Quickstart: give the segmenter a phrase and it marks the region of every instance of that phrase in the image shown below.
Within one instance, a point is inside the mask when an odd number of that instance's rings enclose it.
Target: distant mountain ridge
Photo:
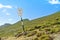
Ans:
[[[13,25],[9,23],[6,23],[0,26],[1,27],[3,27]]]

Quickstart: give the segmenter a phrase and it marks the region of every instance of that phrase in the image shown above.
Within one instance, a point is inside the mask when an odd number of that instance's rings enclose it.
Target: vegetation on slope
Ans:
[[[41,18],[39,18],[32,20],[25,19],[23,20],[24,22],[25,31],[26,31],[30,32],[26,35],[27,37],[36,36],[34,39],[35,40],[45,40],[43,39],[47,40],[51,40],[52,38],[49,36],[51,35],[55,33],[55,34],[60,32],[60,12],[57,12],[51,15],[46,16]],[[17,34],[22,32],[23,31],[21,25],[21,21],[18,22],[12,25],[6,27],[0,28],[0,37],[9,36],[15,36]]]

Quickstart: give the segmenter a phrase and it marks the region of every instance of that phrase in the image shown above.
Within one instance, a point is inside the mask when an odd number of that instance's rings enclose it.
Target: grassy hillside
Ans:
[[[33,31],[36,31],[38,32],[34,34],[38,36],[40,35],[39,32],[42,31],[43,32],[43,36],[40,37],[46,36],[47,36],[47,39],[48,37],[49,34],[50,34],[57,33],[60,31],[60,12],[55,12],[57,13],[54,13],[50,15],[39,18],[32,20],[25,19],[23,20],[24,22],[25,30],[27,31],[31,31],[30,35],[29,33],[25,36],[29,36],[33,33],[35,32]],[[12,25],[8,26],[2,28],[1,26],[0,31],[0,37],[9,36],[14,36],[18,33],[23,31],[21,25],[21,21],[18,21],[18,22]],[[45,31],[46,32],[47,31],[49,33],[48,35],[46,35]],[[37,28],[36,29],[36,27],[37,27]],[[38,29],[38,27],[39,27],[39,28]],[[37,31],[37,30],[38,30],[39,31]],[[36,39],[37,39],[37,38],[36,37]],[[40,38],[40,39],[41,39],[42,38]]]

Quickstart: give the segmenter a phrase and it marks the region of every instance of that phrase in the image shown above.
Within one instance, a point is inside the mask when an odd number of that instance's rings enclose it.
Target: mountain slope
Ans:
[[[60,22],[60,12],[57,12],[51,15],[46,16],[41,18],[39,18],[32,20],[27,20],[29,19],[25,20],[24,21],[25,30],[28,30],[26,31],[30,30],[34,30],[36,26],[42,26],[43,27],[42,30],[43,28],[48,26],[49,27],[53,27],[55,25],[60,26],[57,22]],[[12,25],[2,28],[0,28],[0,35],[1,37],[6,36],[14,36],[18,33],[23,31],[21,25],[21,21],[18,22]]]

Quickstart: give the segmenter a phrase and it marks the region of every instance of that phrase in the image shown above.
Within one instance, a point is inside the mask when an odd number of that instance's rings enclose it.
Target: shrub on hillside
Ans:
[[[39,37],[43,34],[39,33],[36,33],[38,34],[35,36]]]
[[[27,31],[32,31],[36,29],[33,28],[31,28]]]
[[[23,33],[19,32],[19,33],[15,35],[15,37],[19,37],[23,35]]]
[[[26,35],[29,37],[34,35],[38,32],[37,31],[33,31],[28,34]]]
[[[41,28],[41,26],[35,26],[35,29],[37,29]]]
[[[51,30],[55,33],[59,32],[60,30],[60,28],[54,28]]]
[[[47,35],[43,35],[38,39],[41,40],[52,40],[54,39],[49,36],[49,35],[45,34]]]
[[[33,40],[40,40],[38,38],[34,38]]]

